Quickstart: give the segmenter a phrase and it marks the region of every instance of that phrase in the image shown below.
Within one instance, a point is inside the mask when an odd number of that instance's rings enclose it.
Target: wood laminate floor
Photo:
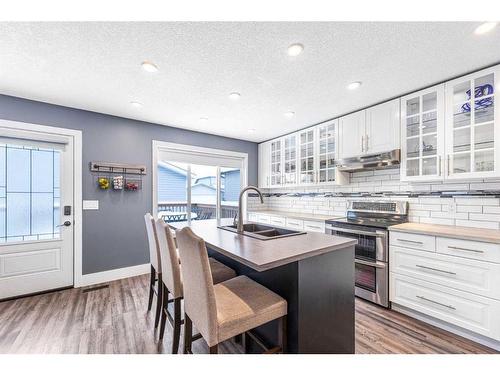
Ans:
[[[147,312],[148,276],[144,275],[103,284],[101,288],[70,289],[8,301],[0,302],[0,353],[169,353],[172,328],[168,323],[163,342],[159,342],[153,329],[154,323],[154,312]],[[496,353],[496,351],[393,311],[387,310],[358,299],[356,303],[356,353]],[[242,353],[242,347],[230,340],[221,345],[220,353]],[[193,352],[198,353],[206,353],[209,349],[203,340],[198,340],[193,345]]]

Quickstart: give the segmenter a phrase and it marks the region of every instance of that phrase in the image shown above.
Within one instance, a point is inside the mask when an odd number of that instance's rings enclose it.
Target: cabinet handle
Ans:
[[[397,241],[411,243],[423,245],[423,242],[419,241],[409,240],[403,239],[399,239],[398,237]]]
[[[427,297],[417,295],[416,297],[425,301],[433,303],[450,309],[455,310],[457,309],[455,307],[451,305],[447,305],[433,300],[431,299],[425,298]]]
[[[364,134],[361,138],[362,153],[363,151],[364,153]]]
[[[443,175],[442,174],[442,159],[441,154],[438,159],[439,165],[439,176]]]
[[[417,264],[416,267],[417,267],[429,270],[440,272],[452,275],[456,275],[456,273],[454,272],[443,270],[435,268],[429,267],[422,265]]]
[[[447,158],[447,168],[446,166],[447,172],[447,176],[450,176],[450,156],[448,153]]]
[[[471,249],[459,247],[453,246],[448,246],[449,249],[452,249],[466,251],[477,253],[484,253],[484,251],[480,250]]]
[[[369,136],[367,135],[365,135],[365,152],[369,151],[368,150],[369,141],[367,140],[369,140]]]

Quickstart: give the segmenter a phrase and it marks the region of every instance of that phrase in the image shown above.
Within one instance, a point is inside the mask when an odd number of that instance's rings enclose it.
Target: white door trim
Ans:
[[[41,141],[53,141],[59,137],[73,137],[74,186],[74,264],[73,281],[74,287],[78,287],[82,285],[82,131],[78,130],[48,126],[0,119],[0,136],[4,135],[11,137],[15,137],[16,133],[21,137],[26,136],[26,130],[35,134],[35,139]]]
[[[226,156],[241,160],[241,171],[244,171],[240,175],[240,183],[242,188],[248,185],[248,154],[246,153],[210,148],[167,142],[164,141],[152,140],[152,190],[153,188],[152,197],[152,208],[151,210],[153,217],[157,218],[157,206],[156,204],[158,196],[157,177],[158,153],[162,150],[166,150],[193,153],[191,154],[211,155]],[[243,217],[246,217],[246,196],[243,202]]]

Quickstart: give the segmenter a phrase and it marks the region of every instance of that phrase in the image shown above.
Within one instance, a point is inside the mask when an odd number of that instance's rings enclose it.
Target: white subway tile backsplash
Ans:
[[[334,217],[345,217],[348,200],[368,200],[372,199],[401,200],[409,202],[409,221],[416,222],[500,229],[500,199],[492,197],[455,197],[425,196],[408,198],[404,196],[382,197],[312,197],[308,196],[300,197],[286,196],[276,197],[265,198],[265,204],[261,205],[257,197],[249,197],[248,204],[251,209],[270,209],[280,211],[300,212],[327,215]],[[482,190],[486,189],[495,190],[500,190],[500,179],[487,182],[461,183],[408,183],[399,181],[399,169],[388,169],[384,170],[355,172],[350,174],[350,184],[341,186],[304,187],[280,189],[280,192],[294,193],[315,192],[335,192],[340,193],[363,192],[393,192],[397,193],[406,192],[455,191]]]

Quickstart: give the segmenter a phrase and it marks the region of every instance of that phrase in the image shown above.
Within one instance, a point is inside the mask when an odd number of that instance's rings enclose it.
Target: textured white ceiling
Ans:
[[[478,23],[259,23],[172,23],[0,23],[0,93],[209,133],[256,141],[266,140],[381,101],[500,61],[500,27],[488,34],[477,36],[473,32]],[[305,46],[304,53],[293,59],[285,53],[289,44],[300,42]],[[149,59],[159,67],[159,71],[152,74],[141,70],[140,63]],[[354,91],[346,90],[347,83],[358,80],[363,82],[362,87]],[[228,99],[228,94],[233,91],[241,92],[241,100],[234,102]],[[129,101],[139,101],[145,105],[140,109],[131,107]],[[282,114],[287,111],[296,111],[296,116],[289,120]],[[208,117],[208,121],[200,122],[199,117]]]

